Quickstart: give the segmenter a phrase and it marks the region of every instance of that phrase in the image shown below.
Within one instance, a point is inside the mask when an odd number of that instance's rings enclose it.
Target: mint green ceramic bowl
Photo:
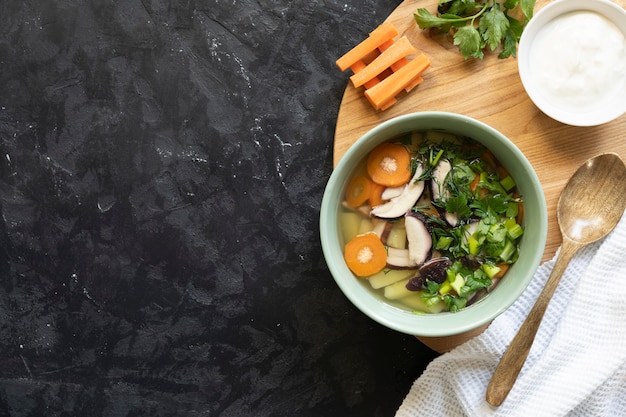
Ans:
[[[322,248],[329,269],[338,286],[348,299],[365,314],[382,325],[400,332],[417,336],[434,337],[449,336],[475,329],[491,321],[508,308],[525,290],[541,261],[545,246],[547,231],[547,208],[541,184],[533,168],[524,155],[508,138],[486,124],[462,115],[443,112],[418,112],[397,117],[381,124],[366,133],[352,145],[338,163],[327,184],[323,197],[320,215],[320,231]],[[343,240],[340,234],[339,217],[340,207],[347,181],[353,169],[375,146],[400,134],[416,130],[427,130],[431,129],[441,130],[475,139],[491,150],[498,159],[511,173],[524,200],[525,210],[523,225],[525,232],[520,243],[520,257],[489,295],[465,309],[455,313],[421,314],[390,304],[372,290],[366,280],[357,279],[348,268],[343,258]]]

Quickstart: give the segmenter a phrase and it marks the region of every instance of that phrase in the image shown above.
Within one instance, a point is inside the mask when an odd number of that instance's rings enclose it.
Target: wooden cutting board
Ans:
[[[424,82],[408,94],[400,95],[397,103],[384,112],[376,112],[366,100],[361,89],[356,89],[350,84],[346,87],[337,118],[334,147],[334,161],[335,165],[351,144],[367,131],[382,122],[400,115],[418,111],[446,111],[464,114],[481,121],[495,128],[512,140],[526,156],[536,171],[545,192],[549,216],[548,240],[542,261],[551,260],[561,242],[556,216],[556,206],[560,193],[568,179],[579,166],[589,158],[603,152],[616,152],[626,161],[626,114],[611,123],[596,127],[574,127],[565,125],[546,116],[531,102],[524,90],[519,77],[516,58],[498,59],[496,55],[487,54],[483,60],[464,60],[447,34],[432,36],[417,27],[412,15],[421,6],[435,13],[438,0],[404,0],[387,19],[397,27],[400,33],[406,35],[414,46],[431,58],[431,67],[423,74]],[[545,0],[537,0],[535,12],[549,2]],[[614,1],[626,9],[626,0]]]

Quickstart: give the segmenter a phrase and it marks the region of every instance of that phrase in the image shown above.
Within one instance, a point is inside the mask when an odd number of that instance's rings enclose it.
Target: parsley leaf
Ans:
[[[422,29],[438,28],[443,33],[452,32],[454,45],[458,47],[465,59],[472,58],[483,59],[486,46],[493,51],[501,47],[498,58],[505,58],[516,55],[516,47],[525,25],[532,17],[536,0],[506,0],[502,1],[492,0],[439,0],[436,15],[424,8],[420,8],[414,14],[414,18],[418,26]],[[522,19],[521,21],[509,16],[509,10],[521,10]],[[519,13],[513,13],[516,17]]]
[[[477,29],[472,26],[464,26],[454,33],[454,45],[457,45],[460,51],[465,58],[472,57],[482,59],[484,55],[482,51],[483,47],[482,39]]]
[[[527,20],[529,20],[532,18],[535,4],[535,0],[520,0],[521,2],[521,8],[524,15]]]
[[[455,312],[459,311],[465,307],[467,303],[467,298],[463,297],[455,297],[451,295],[448,294],[443,297],[443,301],[444,301],[447,307],[450,312]]]
[[[506,58],[511,56],[516,58],[517,47],[516,49],[517,44],[521,38],[522,33],[524,28],[523,23],[516,19],[512,17],[507,15],[509,23],[504,39],[502,43],[503,48],[498,57],[501,58]]]
[[[466,218],[471,216],[472,212],[468,204],[467,196],[463,194],[459,195],[450,197],[446,202],[445,208],[447,212],[451,213],[455,213],[461,218]]]
[[[473,0],[454,1],[452,0],[441,0],[438,8],[439,12],[445,12],[449,14],[453,14],[461,16],[466,15],[472,15],[478,12],[482,7],[482,5],[478,4]]]
[[[442,28],[446,28],[445,32],[450,29],[453,24],[461,26],[465,23],[460,23],[466,20],[459,16],[450,14],[434,15],[431,12],[424,8],[420,8],[414,16],[414,17],[420,28],[426,29],[438,27]]]
[[[430,294],[435,295],[437,294],[441,286],[437,283],[433,281],[429,280],[426,280],[427,290]]]
[[[480,20],[479,25],[479,29],[487,45],[492,51],[496,49],[504,38],[509,25],[509,22],[504,13],[499,7],[491,7],[488,12],[486,12]]]

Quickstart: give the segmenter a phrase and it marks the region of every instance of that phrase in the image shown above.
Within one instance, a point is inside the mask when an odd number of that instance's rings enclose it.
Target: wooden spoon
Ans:
[[[562,245],[553,269],[542,291],[527,318],[505,352],[487,388],[486,399],[491,405],[498,406],[503,402],[511,389],[527,357],[549,302],[556,289],[561,277],[570,261],[579,249],[604,237],[615,228],[626,208],[626,166],[616,153],[605,153],[588,160],[575,172],[566,185],[557,203],[557,219],[562,235]]]

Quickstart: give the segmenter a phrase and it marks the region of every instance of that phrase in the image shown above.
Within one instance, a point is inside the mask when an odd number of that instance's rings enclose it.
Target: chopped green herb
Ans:
[[[426,304],[444,302],[450,312],[463,309],[476,292],[492,286],[492,278],[502,270],[497,264],[512,263],[517,259],[519,249],[516,241],[523,235],[523,227],[515,222],[521,198],[514,195],[516,184],[511,176],[500,178],[498,170],[484,161],[475,147],[444,141],[422,143],[415,157],[425,168],[424,180],[433,180],[433,170],[443,159],[450,163],[452,167],[438,191],[439,199],[430,201],[440,213],[435,213],[430,205],[415,205],[412,210],[422,213],[430,227],[434,248],[443,256],[455,260],[446,271],[446,280],[440,284],[426,279],[423,297]],[[455,213],[459,223],[453,226],[445,220],[442,212]],[[470,185],[478,175],[479,180],[475,192]]]
[[[457,213],[458,217],[465,218],[471,216],[472,212],[470,207],[468,205],[468,200],[467,195],[461,194],[462,195],[453,196],[448,199],[445,205],[446,211],[450,213]]]
[[[508,191],[509,191],[516,186],[515,182],[511,176],[509,175],[501,180],[500,183],[505,190]]]
[[[507,230],[508,235],[510,239],[515,240],[520,237],[521,237],[523,233],[523,229],[520,225],[515,222],[517,221],[513,218],[508,218],[505,222],[505,226]]]
[[[481,265],[483,270],[489,278],[493,278],[494,276],[500,272],[501,268],[496,265],[495,264],[490,262],[487,262]]]
[[[441,236],[436,242],[435,249],[440,250],[448,250],[450,246],[453,242],[453,238],[449,236]]]

